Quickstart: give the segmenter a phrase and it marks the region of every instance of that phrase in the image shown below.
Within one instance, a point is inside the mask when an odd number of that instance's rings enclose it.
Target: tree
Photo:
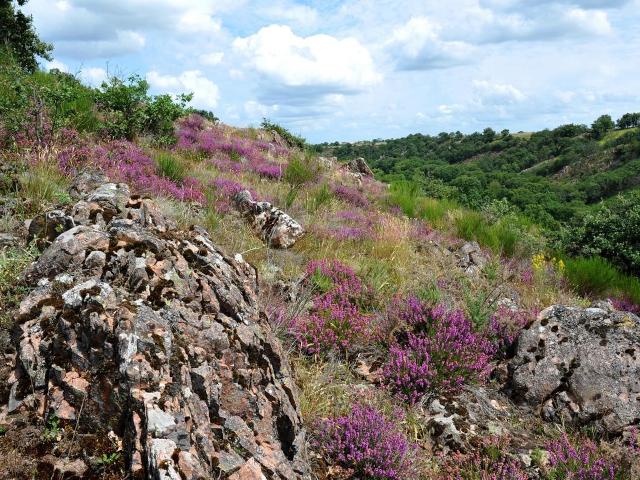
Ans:
[[[640,113],[625,113],[617,122],[617,127],[621,129],[636,127],[640,126]]]
[[[38,69],[37,57],[41,57],[51,61],[50,52],[54,49],[51,45],[44,42],[39,38],[32,25],[32,17],[24,14],[20,9],[16,9],[14,0],[0,0],[0,48],[4,48],[12,54],[21,68],[28,72],[34,72]],[[17,0],[17,5],[20,7],[24,6],[28,0]]]
[[[607,132],[614,129],[615,125],[610,115],[602,115],[595,120],[592,125],[591,130],[592,137],[598,140],[603,139]]]

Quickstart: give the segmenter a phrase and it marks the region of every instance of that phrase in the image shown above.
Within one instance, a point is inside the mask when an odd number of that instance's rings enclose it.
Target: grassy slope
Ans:
[[[496,307],[496,301],[503,297],[517,298],[522,311],[535,312],[553,303],[584,305],[588,303],[565,288],[549,265],[527,280],[527,273],[531,271],[531,252],[519,249],[513,250],[521,256],[501,259],[500,248],[485,251],[490,260],[481,277],[475,280],[468,279],[456,265],[455,258],[447,252],[464,242],[458,235],[464,231],[469,212],[456,206],[427,203],[419,206],[421,219],[410,219],[397,208],[400,199],[383,184],[376,181],[359,181],[340,168],[325,168],[295,149],[281,155],[268,154],[269,160],[285,167],[295,159],[302,161],[314,174],[312,180],[296,186],[284,179],[268,179],[252,171],[231,172],[210,159],[244,161],[221,151],[205,156],[186,151],[168,151],[147,147],[146,152],[158,162],[158,171],[179,181],[186,173],[207,186],[219,178],[234,180],[253,190],[259,199],[266,199],[278,206],[288,205],[286,210],[306,228],[308,234],[291,249],[284,251],[268,249],[253,234],[236,213],[218,208],[215,203],[205,206],[164,198],[159,204],[184,227],[196,223],[206,226],[217,243],[230,253],[240,253],[258,268],[265,293],[276,280],[290,281],[300,278],[308,262],[315,259],[337,259],[352,267],[374,290],[378,308],[390,303],[396,295],[412,293],[465,310],[470,316],[487,318]],[[290,346],[297,379],[301,389],[301,406],[304,419],[310,426],[319,418],[346,411],[368,386],[357,372],[357,364],[326,358],[311,358],[296,353],[292,339],[283,331],[283,340]],[[67,180],[52,169],[56,156],[52,154],[41,159],[39,168],[20,173],[16,189],[4,189],[3,195],[21,200],[38,199],[11,224],[2,226],[5,230],[17,228],[22,220],[49,207],[66,201],[63,187]],[[5,251],[0,258],[0,294],[9,299],[6,306],[13,306],[21,292],[13,287],[16,273],[34,254],[28,246]],[[418,411],[409,408],[403,425],[410,437],[429,449],[429,437]],[[265,132],[221,126],[215,129],[222,138],[254,142],[265,136]],[[384,391],[374,390],[375,402],[382,408],[392,412],[394,401]],[[336,194],[335,187],[342,185],[364,198],[367,202]],[[261,296],[266,310],[271,311],[281,300],[268,294]],[[355,238],[344,238],[345,227],[362,230]],[[373,344],[369,355],[378,359],[383,353]],[[430,478],[430,466],[425,466],[422,478]],[[473,224],[472,237],[481,225]],[[541,445],[545,437],[539,437],[537,441]]]

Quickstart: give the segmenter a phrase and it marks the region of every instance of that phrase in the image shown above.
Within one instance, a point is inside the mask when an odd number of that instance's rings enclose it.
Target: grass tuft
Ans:
[[[158,174],[175,182],[179,183],[183,181],[186,176],[186,168],[182,161],[171,153],[166,151],[162,151],[155,154],[155,159],[158,166]]]

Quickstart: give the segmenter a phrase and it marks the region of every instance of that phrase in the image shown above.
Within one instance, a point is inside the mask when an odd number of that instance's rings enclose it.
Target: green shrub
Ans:
[[[167,178],[179,183],[186,177],[186,168],[183,163],[170,152],[162,151],[154,155],[158,166],[158,173],[159,175]]]
[[[149,83],[135,74],[125,80],[114,77],[103,83],[96,93],[96,102],[99,108],[104,115],[104,127],[107,134],[115,138],[125,138],[131,140],[138,135],[144,133],[149,133],[163,137],[170,136],[173,132],[173,122],[178,118],[186,113],[186,105],[192,98],[191,94],[178,95],[176,101],[169,95],[162,95],[154,97],[148,95]]]
[[[599,256],[606,258],[619,267],[637,275],[640,274],[640,191],[635,191],[623,196],[619,196],[610,206],[602,206],[596,213],[585,217],[580,227],[568,230],[564,241],[565,249],[570,253],[586,257]]]
[[[303,153],[299,155],[294,155],[290,160],[286,168],[285,168],[283,177],[285,181],[294,187],[299,187],[307,183],[313,182],[317,179],[320,172],[319,166],[312,157]]]
[[[565,275],[568,282],[576,291],[582,295],[595,296],[602,296],[616,289],[621,283],[621,275],[617,269],[607,260],[600,257],[592,257],[588,258],[580,257],[575,258],[569,258],[565,260]]]

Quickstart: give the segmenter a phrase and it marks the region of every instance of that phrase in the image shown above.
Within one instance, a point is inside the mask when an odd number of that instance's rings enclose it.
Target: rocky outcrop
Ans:
[[[487,263],[487,259],[479,245],[476,241],[471,241],[463,244],[455,253],[457,260],[458,267],[462,269],[465,274],[471,277],[478,277]]]
[[[15,369],[9,381],[10,392],[0,414],[0,423],[11,424],[18,417],[49,425],[53,418],[66,433],[74,432],[68,448],[54,449],[42,476],[74,466],[75,478],[95,478],[95,448],[74,448],[72,444],[95,445],[103,439],[120,446],[126,478],[186,480],[224,478],[248,480],[306,478],[308,469],[302,455],[304,437],[294,384],[280,346],[257,303],[257,272],[239,256],[228,258],[212,242],[207,233],[198,227],[179,233],[150,200],[130,197],[126,184],[103,184],[96,187],[90,182],[76,182],[74,194],[81,200],[63,214],[71,216],[75,225],[57,236],[24,276],[35,287],[19,306],[15,336]],[[48,237],[50,229],[40,230]]]
[[[374,176],[373,172],[366,162],[364,158],[360,157],[350,160],[346,165],[348,170],[353,173],[361,175],[365,177],[372,177]]]
[[[240,212],[248,221],[258,236],[269,246],[275,248],[290,248],[304,233],[302,226],[292,218],[281,210],[274,207],[268,202],[257,202],[253,200],[251,193],[247,190],[243,190],[234,196],[234,201],[236,206]]]
[[[548,420],[581,425],[590,425],[612,434],[620,433],[625,427],[640,421],[640,319],[631,313],[617,312],[605,305],[584,309],[556,305],[542,311],[536,321],[523,331],[518,342],[517,352],[510,364],[512,389],[515,397],[537,408],[542,417]]]

